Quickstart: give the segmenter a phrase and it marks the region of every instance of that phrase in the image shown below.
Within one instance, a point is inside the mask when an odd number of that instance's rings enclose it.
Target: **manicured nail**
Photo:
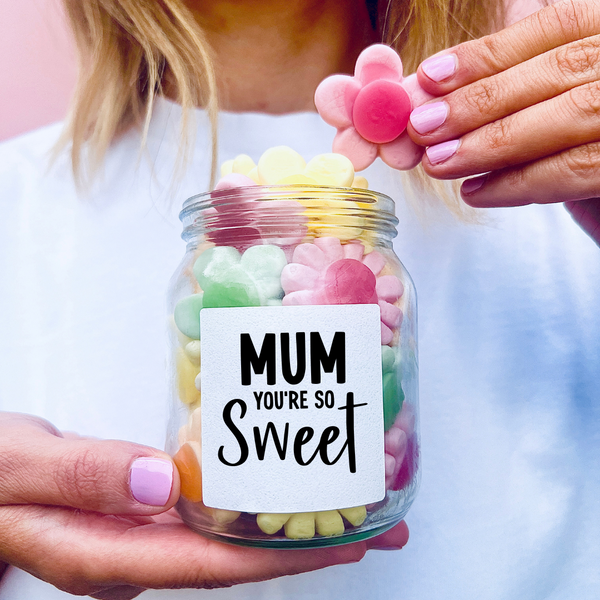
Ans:
[[[413,127],[419,134],[425,134],[435,129],[444,123],[448,115],[449,109],[448,105],[444,102],[435,102],[435,103],[423,105],[413,110],[410,116],[410,120]]]
[[[487,179],[487,175],[471,178],[464,181],[461,187],[461,193],[464,195],[468,195],[472,194],[481,188],[485,183]]]
[[[431,164],[438,164],[452,157],[456,152],[460,144],[460,140],[452,140],[450,141],[444,142],[430,147],[426,149],[427,156]]]
[[[455,54],[446,54],[445,55],[433,57],[424,61],[421,65],[422,71],[431,79],[436,82],[440,82],[452,76],[456,71],[458,62]]]
[[[132,495],[137,501],[147,505],[158,506],[164,506],[170,498],[173,479],[173,465],[171,461],[155,458],[138,458],[133,462],[130,473],[130,487]]]

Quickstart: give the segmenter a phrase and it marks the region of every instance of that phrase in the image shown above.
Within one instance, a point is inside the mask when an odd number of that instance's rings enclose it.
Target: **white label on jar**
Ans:
[[[338,305],[333,306],[256,307],[252,308],[208,308],[201,311],[201,352],[203,501],[207,506],[245,512],[298,512],[330,510],[378,502],[385,496],[384,435],[382,388],[380,314],[378,305]]]

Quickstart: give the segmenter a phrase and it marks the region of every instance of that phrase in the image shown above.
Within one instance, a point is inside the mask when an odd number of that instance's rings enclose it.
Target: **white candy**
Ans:
[[[184,350],[186,355],[192,364],[200,367],[200,350],[201,344],[199,340],[193,340],[186,344]]]

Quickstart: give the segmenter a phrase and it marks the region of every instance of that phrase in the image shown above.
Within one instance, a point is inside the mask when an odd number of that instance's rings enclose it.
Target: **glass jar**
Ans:
[[[391,528],[405,516],[417,492],[419,477],[418,392],[416,297],[413,282],[391,247],[397,222],[391,198],[367,189],[288,185],[235,188],[197,195],[187,200],[180,215],[187,252],[173,279],[170,294],[170,372],[172,396],[166,449],[174,458],[181,477],[181,496],[176,509],[192,529],[208,537],[242,545],[277,548],[305,548],[339,544],[365,539]]]

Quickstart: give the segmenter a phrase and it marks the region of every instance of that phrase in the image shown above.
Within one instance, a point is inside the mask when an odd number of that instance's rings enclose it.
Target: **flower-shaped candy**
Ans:
[[[382,344],[386,345],[392,343],[394,331],[401,323],[402,311],[393,304],[403,295],[404,288],[399,279],[392,275],[380,275],[386,260],[377,250],[364,255],[364,246],[358,242],[342,245],[336,237],[323,237],[315,239],[314,243],[304,243],[297,246],[293,254],[291,262],[285,266],[281,272],[281,284],[284,291],[283,305],[378,304],[380,308]]]
[[[245,250],[254,245],[261,244],[266,240],[291,251],[291,247],[301,241],[307,232],[306,218],[303,214],[304,206],[292,200],[261,200],[261,194],[252,188],[257,184],[244,174],[232,173],[222,177],[211,194],[212,206],[204,211],[204,215],[208,239],[219,246],[232,246],[241,251]]]
[[[378,44],[369,47],[362,52],[356,63],[354,77],[343,75],[334,75],[325,79],[318,87],[315,94],[315,105],[322,118],[338,130],[333,143],[333,151],[348,156],[357,171],[367,168],[379,155],[386,164],[396,169],[407,170],[419,164],[424,150],[409,138],[406,130],[411,110],[429,98],[412,76],[403,81],[402,64],[396,52],[388,46]]]

